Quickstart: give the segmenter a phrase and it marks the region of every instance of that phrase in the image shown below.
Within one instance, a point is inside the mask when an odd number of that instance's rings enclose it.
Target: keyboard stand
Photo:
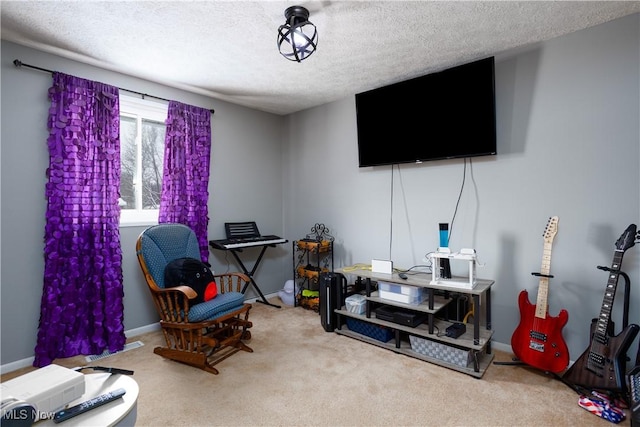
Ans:
[[[281,308],[281,306],[270,303],[266,298],[256,282],[254,276],[267,248],[270,247],[275,247],[275,244],[257,245],[253,247],[261,246],[261,251],[251,271],[249,271],[242,261],[238,254],[244,250],[241,248],[234,248],[228,249],[213,243],[216,241],[211,241],[210,246],[214,248],[231,252],[243,272],[248,276],[253,287],[257,292],[261,299],[256,299],[257,302],[277,308]],[[249,286],[249,282],[244,285],[244,286],[241,292],[244,294]]]

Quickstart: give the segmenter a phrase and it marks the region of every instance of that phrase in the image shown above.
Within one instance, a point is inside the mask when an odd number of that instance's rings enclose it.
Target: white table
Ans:
[[[35,427],[55,426],[64,427],[103,427],[110,426],[126,427],[135,425],[137,414],[137,402],[139,391],[138,383],[131,376],[105,373],[85,374],[85,392],[80,398],[69,403],[69,407],[122,387],[127,391],[123,397],[57,424],[50,420],[43,420],[34,424]]]

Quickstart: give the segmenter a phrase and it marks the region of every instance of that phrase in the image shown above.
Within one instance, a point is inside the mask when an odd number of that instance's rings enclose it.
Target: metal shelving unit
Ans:
[[[303,239],[293,241],[293,274],[295,285],[295,291],[294,306],[298,306],[304,290],[313,291],[318,291],[320,274],[327,272],[333,272],[333,242],[334,238],[328,233],[330,231],[322,224],[315,224],[310,233]]]

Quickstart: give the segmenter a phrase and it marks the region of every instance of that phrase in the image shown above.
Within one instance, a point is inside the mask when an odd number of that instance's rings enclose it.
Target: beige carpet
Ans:
[[[521,366],[492,365],[480,379],[323,330],[318,314],[301,308],[284,307],[279,309],[254,302],[250,319],[254,322],[250,344],[255,353],[240,352],[218,364],[218,376],[153,355],[153,348],[162,342],[161,332],[131,338],[143,342],[144,346],[96,361],[91,364],[135,370],[134,376],[140,387],[137,426],[154,426],[611,426],[611,423],[588,412],[577,405],[578,395],[561,382],[541,372]],[[84,356],[54,361],[60,365],[71,367],[85,365]],[[509,361],[512,355],[496,351],[496,361]],[[22,372],[5,374],[1,379],[6,380]],[[628,418],[620,426],[630,426]]]

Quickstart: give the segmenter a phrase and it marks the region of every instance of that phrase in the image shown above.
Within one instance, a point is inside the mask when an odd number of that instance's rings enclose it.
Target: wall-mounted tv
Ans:
[[[496,155],[496,139],[494,57],[484,59],[365,92],[356,94],[358,149],[360,167],[492,155]]]

